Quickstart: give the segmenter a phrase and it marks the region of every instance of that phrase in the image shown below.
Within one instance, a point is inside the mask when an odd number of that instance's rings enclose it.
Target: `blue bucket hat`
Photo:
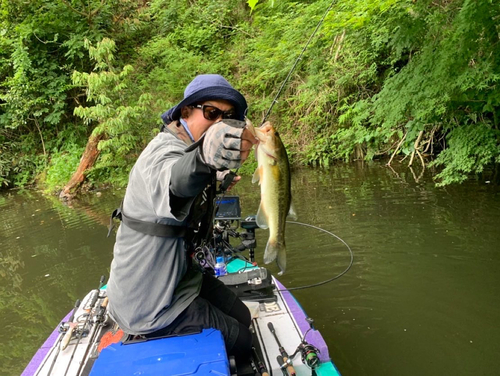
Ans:
[[[228,81],[221,76],[216,74],[206,74],[196,76],[187,86],[184,92],[184,99],[178,104],[161,115],[165,124],[168,124],[175,120],[179,120],[181,115],[181,109],[186,106],[209,100],[217,100],[219,99],[226,100],[233,105],[237,115],[237,120],[244,120],[247,109],[247,103],[242,94],[231,86]]]

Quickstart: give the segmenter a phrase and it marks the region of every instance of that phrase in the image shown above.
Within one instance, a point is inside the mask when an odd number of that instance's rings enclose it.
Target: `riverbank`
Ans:
[[[500,163],[498,79],[500,72],[498,29],[500,2],[453,0],[441,3],[401,0],[377,0],[368,2],[317,0],[299,3],[287,0],[276,2],[222,0],[191,3],[156,0],[145,2],[120,1],[79,7],[66,1],[33,0],[29,2],[8,4],[0,14],[1,32],[0,73],[2,78],[0,122],[0,187],[26,186],[40,178],[50,192],[64,187],[76,171],[88,145],[92,145],[95,158],[85,176],[93,187],[109,183],[115,186],[125,186],[128,172],[139,154],[161,127],[160,115],[179,102],[186,85],[199,73],[220,73],[245,95],[250,105],[248,115],[257,125],[271,105],[276,104],[269,118],[280,131],[291,155],[303,165],[329,166],[339,161],[368,160],[395,155],[426,164],[426,155],[434,156],[433,166],[438,168],[437,181],[444,185],[462,182],[471,175],[481,174],[486,166]],[[299,61],[299,55],[318,24],[320,29]],[[277,100],[275,95],[284,82],[284,89]],[[296,69],[285,83],[294,65]]]

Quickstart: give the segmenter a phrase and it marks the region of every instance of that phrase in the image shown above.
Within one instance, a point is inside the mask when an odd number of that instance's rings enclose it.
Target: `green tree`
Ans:
[[[125,184],[119,180],[127,175],[131,166],[129,159],[133,152],[138,152],[137,147],[144,145],[144,127],[140,126],[143,118],[147,118],[148,112],[147,102],[151,97],[147,94],[142,95],[138,100],[137,105],[123,105],[127,102],[123,95],[127,88],[127,78],[133,70],[132,66],[126,65],[120,70],[113,67],[114,53],[116,46],[113,40],[105,38],[94,47],[86,40],[85,45],[89,52],[90,57],[95,63],[94,72],[89,73],[74,71],[73,76],[74,85],[86,88],[86,100],[94,105],[76,107],[74,111],[77,116],[82,118],[87,125],[96,124],[88,141],[77,170],[62,192],[63,196],[70,196],[79,186],[84,181],[86,173],[91,170],[94,176],[102,170],[106,170],[106,177],[115,177],[112,183]],[[101,154],[99,162],[94,166],[99,154]]]
[[[288,1],[201,0],[193,3],[185,0],[114,1],[38,0],[29,2],[3,0],[0,10],[0,186],[24,185],[33,181],[33,177],[44,170],[49,188],[60,187],[66,180],[90,137],[99,137],[99,158],[86,174],[92,184],[125,184],[128,172],[140,151],[160,128],[160,114],[178,101],[186,84],[198,73],[218,73],[225,76],[246,95],[250,104],[249,117],[258,125],[272,102],[277,91],[324,12],[332,4],[330,0]],[[436,177],[439,184],[458,182],[500,161],[498,115],[500,104],[498,82],[500,75],[499,34],[500,2],[491,0],[340,0],[335,3],[274,107],[270,119],[279,129],[294,160],[306,164],[328,165],[338,160],[389,158],[439,169]],[[113,47],[105,47],[109,40],[115,41]]]

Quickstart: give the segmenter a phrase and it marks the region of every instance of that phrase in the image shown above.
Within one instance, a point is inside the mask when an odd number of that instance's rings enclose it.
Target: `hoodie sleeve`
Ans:
[[[170,199],[170,205],[173,215],[177,217],[182,217],[187,216],[194,197],[198,195],[211,181],[215,171],[209,167],[203,162],[199,153],[198,148],[183,155],[172,167],[172,172],[169,189]]]

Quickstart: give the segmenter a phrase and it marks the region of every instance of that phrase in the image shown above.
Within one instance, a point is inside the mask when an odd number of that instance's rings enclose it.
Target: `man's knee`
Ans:
[[[245,358],[250,356],[252,347],[252,335],[248,327],[241,323],[239,323],[239,332],[236,340],[234,344],[228,351],[229,355],[233,355],[237,358]]]
[[[250,326],[251,322],[251,316],[250,312],[248,308],[240,299],[236,299],[229,313],[229,315],[233,317],[239,321],[242,324],[248,328]]]

